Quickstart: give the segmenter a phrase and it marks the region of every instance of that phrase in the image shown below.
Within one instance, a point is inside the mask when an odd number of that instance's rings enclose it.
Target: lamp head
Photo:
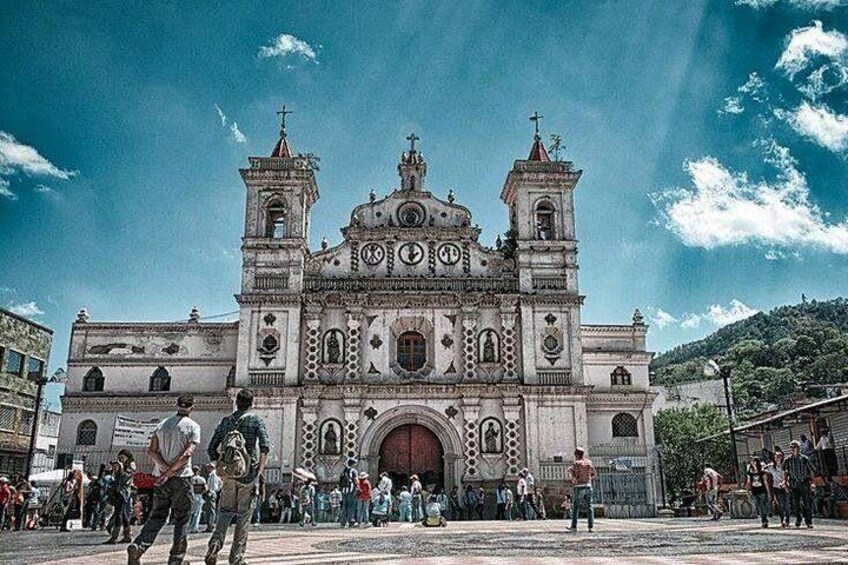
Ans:
[[[710,378],[714,378],[720,374],[720,368],[716,361],[711,359],[704,364],[703,369],[703,373],[706,377]]]

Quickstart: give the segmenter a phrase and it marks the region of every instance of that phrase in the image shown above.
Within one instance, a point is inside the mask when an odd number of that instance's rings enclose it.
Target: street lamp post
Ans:
[[[35,402],[35,407],[28,451],[27,453],[26,474],[28,480],[31,474],[33,460],[36,447],[37,438],[40,419],[42,396],[43,396],[44,386],[47,382],[47,378],[41,376],[34,380],[37,386]]]
[[[733,475],[734,481],[739,482],[738,457],[732,400],[730,385],[731,369],[727,366],[719,366],[717,362],[711,359],[704,366],[703,371],[705,375],[710,378],[721,377],[723,381],[725,397],[729,426],[729,435],[732,446],[733,462]]]
[[[662,510],[668,507],[667,505],[665,483],[662,454],[663,449],[663,445],[657,445],[656,450],[658,461],[658,468],[660,476],[660,483],[662,502]]]

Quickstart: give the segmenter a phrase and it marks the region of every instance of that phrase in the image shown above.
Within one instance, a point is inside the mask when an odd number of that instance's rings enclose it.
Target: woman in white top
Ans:
[[[828,429],[823,429],[815,448],[818,453],[818,457],[821,467],[821,473],[826,479],[836,474],[838,465],[836,453],[832,436]]]
[[[774,459],[764,467],[764,471],[770,475],[772,480],[771,492],[773,500],[777,503],[779,516],[781,520],[781,527],[785,528],[789,526],[790,511],[790,502],[785,472],[783,468],[784,454],[779,448],[775,448]]]

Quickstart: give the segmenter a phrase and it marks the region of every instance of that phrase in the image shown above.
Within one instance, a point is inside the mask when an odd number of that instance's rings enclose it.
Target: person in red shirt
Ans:
[[[9,508],[11,497],[11,491],[8,484],[8,479],[5,477],[0,477],[0,532],[4,528],[6,520],[7,509]]]
[[[371,486],[367,473],[360,473],[358,479],[359,488],[356,496],[357,500],[357,520],[360,525],[367,525],[370,521]]]

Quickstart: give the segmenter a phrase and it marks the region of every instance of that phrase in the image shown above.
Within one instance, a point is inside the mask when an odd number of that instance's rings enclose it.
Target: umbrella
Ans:
[[[316,481],[317,479],[316,475],[310,471],[301,467],[299,467],[294,469],[293,474],[296,477],[302,480],[309,480]]]

